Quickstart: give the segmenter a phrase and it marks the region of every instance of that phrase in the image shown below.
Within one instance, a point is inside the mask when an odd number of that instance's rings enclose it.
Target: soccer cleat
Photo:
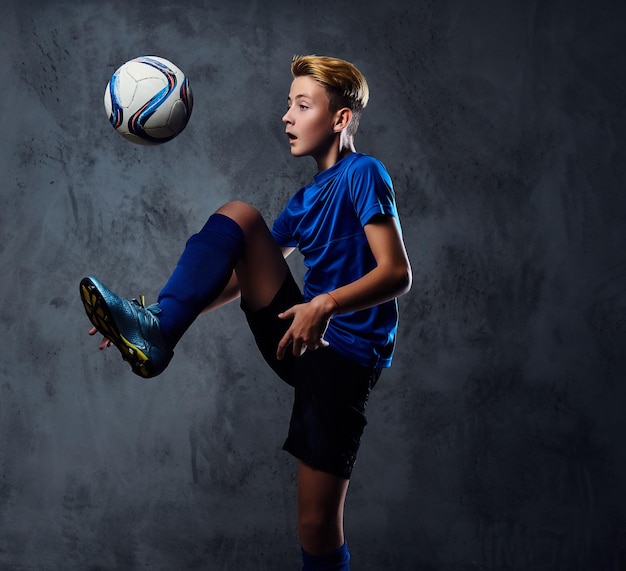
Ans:
[[[118,348],[124,360],[129,363],[134,373],[144,378],[156,377],[167,367],[173,355],[173,351],[163,340],[157,315],[161,310],[157,303],[145,308],[143,301],[123,299],[113,293],[93,277],[84,277],[80,283],[80,294],[87,316],[95,328]]]

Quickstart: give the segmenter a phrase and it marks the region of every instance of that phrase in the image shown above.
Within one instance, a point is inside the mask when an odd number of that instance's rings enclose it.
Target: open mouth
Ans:
[[[287,135],[290,140],[294,140],[298,138],[293,134],[291,133],[287,133]]]

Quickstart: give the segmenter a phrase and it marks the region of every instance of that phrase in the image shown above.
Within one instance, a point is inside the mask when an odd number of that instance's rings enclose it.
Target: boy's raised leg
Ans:
[[[180,338],[199,314],[219,297],[235,271],[243,300],[253,310],[269,304],[281,286],[289,270],[280,250],[258,211],[244,202],[236,201],[222,206],[207,222],[201,231],[190,238],[176,267],[160,294],[158,303],[147,307],[136,300],[127,300],[116,295],[95,278],[85,278],[81,281],[80,294],[89,319],[99,332],[112,341],[136,374],[146,378],[158,375],[166,368],[173,354],[173,350]]]

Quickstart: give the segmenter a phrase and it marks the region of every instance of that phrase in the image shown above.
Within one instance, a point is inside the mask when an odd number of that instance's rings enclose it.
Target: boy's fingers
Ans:
[[[291,342],[291,338],[287,333],[281,340],[278,345],[277,349],[277,353],[276,355],[278,360],[282,360],[285,354],[285,352],[287,348]]]
[[[294,343],[293,350],[293,355],[299,357],[303,355],[306,351],[307,349],[307,345],[303,343],[299,344]]]
[[[281,319],[288,319],[292,317],[293,317],[294,313],[293,308],[291,308],[287,310],[277,315]]]
[[[297,304],[277,315],[281,319],[285,319],[294,318],[296,315],[299,309],[306,304]]]

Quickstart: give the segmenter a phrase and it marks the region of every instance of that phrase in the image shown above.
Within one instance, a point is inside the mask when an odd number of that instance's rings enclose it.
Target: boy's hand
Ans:
[[[336,307],[332,299],[325,295],[321,295],[306,303],[296,305],[277,316],[282,319],[293,319],[293,322],[279,343],[277,350],[277,359],[282,360],[290,344],[293,346],[291,351],[294,356],[301,356],[307,349],[312,350],[328,346],[328,342],[324,340],[323,336],[328,326],[329,321]]]
[[[113,344],[110,340],[103,336],[103,337],[99,345],[99,350],[103,350],[109,347],[113,346]],[[92,336],[96,335],[98,332],[96,328],[92,327],[89,331],[89,335]]]

